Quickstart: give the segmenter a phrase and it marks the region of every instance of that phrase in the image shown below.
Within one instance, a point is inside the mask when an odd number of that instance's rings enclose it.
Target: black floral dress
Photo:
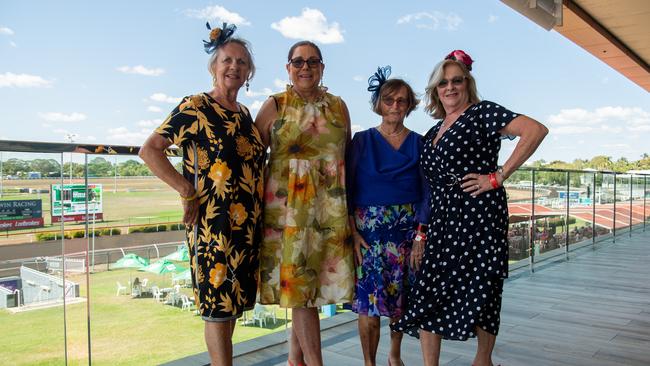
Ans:
[[[503,188],[487,191],[473,198],[462,190],[459,179],[469,173],[487,174],[496,171],[502,136],[497,132],[519,115],[489,101],[483,101],[468,108],[441,137],[434,147],[433,143],[442,123],[438,123],[424,136],[424,145],[420,159],[424,175],[431,187],[431,218],[421,267],[416,276],[416,282],[408,298],[408,310],[400,320],[391,326],[394,330],[417,336],[420,329],[441,335],[444,339],[463,340],[475,336],[475,327],[478,326],[495,336],[499,330],[502,287],[504,278],[508,276],[508,245],[507,238],[508,216],[506,194]]]
[[[240,104],[240,112],[229,111],[221,106],[206,93],[186,97],[156,131],[174,144],[182,148],[184,158],[183,175],[190,182],[195,182],[195,166],[198,172],[195,186],[199,192],[200,206],[197,230],[191,226],[187,227],[187,240],[189,247],[194,292],[200,312],[205,320],[227,320],[237,318],[246,310],[253,308],[257,291],[259,245],[261,238],[262,201],[264,184],[263,167],[265,156],[264,145],[247,109]]]

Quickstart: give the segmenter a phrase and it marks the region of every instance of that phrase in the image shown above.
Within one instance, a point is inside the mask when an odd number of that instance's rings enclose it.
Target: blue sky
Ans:
[[[300,39],[312,39],[322,47],[326,66],[324,81],[332,93],[345,98],[356,130],[378,125],[379,117],[370,111],[367,79],[378,66],[392,65],[393,76],[405,78],[420,94],[434,65],[452,49],[463,49],[475,59],[474,72],[481,96],[545,123],[550,129],[549,136],[531,160],[570,160],[602,155],[635,160],[648,151],[647,142],[650,135],[650,94],[554,31],[549,33],[498,1],[273,1],[64,1],[0,1],[0,139],[64,142],[66,134],[75,134],[75,141],[94,143],[141,144],[154,127],[161,122],[182,96],[209,90],[212,83],[201,41],[208,38],[205,20],[215,25],[225,21],[238,23],[237,35],[251,41],[258,70],[247,95],[242,88],[238,99],[255,113],[269,94],[282,90],[288,79],[284,67],[289,46]],[[425,132],[434,122],[419,107],[405,122],[414,131]],[[501,161],[512,151],[515,142],[504,142]]]

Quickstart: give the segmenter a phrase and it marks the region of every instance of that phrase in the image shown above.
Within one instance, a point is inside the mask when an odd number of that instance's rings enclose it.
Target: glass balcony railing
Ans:
[[[205,351],[202,320],[194,312],[187,259],[184,249],[184,228],[181,222],[182,213],[177,194],[148,171],[137,158],[138,147],[38,143],[0,140],[0,309],[0,322],[4,331],[0,339],[0,364],[24,365],[77,364],[115,365],[158,364],[175,360]],[[524,269],[554,258],[565,259],[575,250],[644,230],[648,219],[646,200],[650,197],[646,176],[600,171],[580,171],[522,168],[506,182],[510,218],[509,233],[511,270]],[[238,322],[233,341],[238,342],[285,330],[292,324],[290,311],[268,306],[250,311]],[[176,268],[170,271],[149,272],[140,270],[142,263],[153,263],[167,258]],[[340,305],[323,308],[323,318],[346,310]],[[177,150],[169,150],[168,155],[175,166],[182,162]]]

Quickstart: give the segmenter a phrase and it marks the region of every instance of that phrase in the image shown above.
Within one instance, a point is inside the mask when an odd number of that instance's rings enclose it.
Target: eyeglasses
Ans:
[[[294,58],[296,59],[291,59],[289,62],[292,66],[298,69],[300,69],[304,66],[305,62],[308,66],[308,68],[314,68],[318,66],[322,63],[322,60],[317,58],[310,58],[306,60],[305,60],[301,58]]]
[[[466,78],[465,76],[456,76],[458,77],[453,77],[451,80],[451,84],[455,86],[458,86],[462,84]],[[442,79],[437,85],[438,88],[443,88],[447,86],[450,81],[446,79]]]
[[[382,97],[382,102],[387,106],[392,106],[396,102],[398,107],[403,107],[408,106],[409,102],[408,100],[400,98],[396,99],[389,97]]]

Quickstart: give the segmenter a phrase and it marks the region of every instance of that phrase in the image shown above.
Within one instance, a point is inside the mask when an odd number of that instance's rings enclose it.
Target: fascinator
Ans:
[[[210,29],[209,41],[203,41],[206,53],[210,54],[214,53],[216,49],[228,41],[233,34],[237,28],[235,24],[228,24],[224,22],[222,28],[216,28],[212,29],[209,23],[210,22],[206,22],[206,26],[209,31]]]
[[[379,97],[379,93],[382,86],[387,80],[391,73],[391,66],[388,65],[384,67],[378,67],[377,71],[368,79],[369,87],[366,89],[372,93],[371,97],[371,101],[372,105],[376,105],[377,101]]]
[[[469,55],[462,50],[455,50],[451,52],[445,57],[445,60],[449,59],[457,61],[463,63],[470,72],[472,69],[472,65],[474,61]]]

